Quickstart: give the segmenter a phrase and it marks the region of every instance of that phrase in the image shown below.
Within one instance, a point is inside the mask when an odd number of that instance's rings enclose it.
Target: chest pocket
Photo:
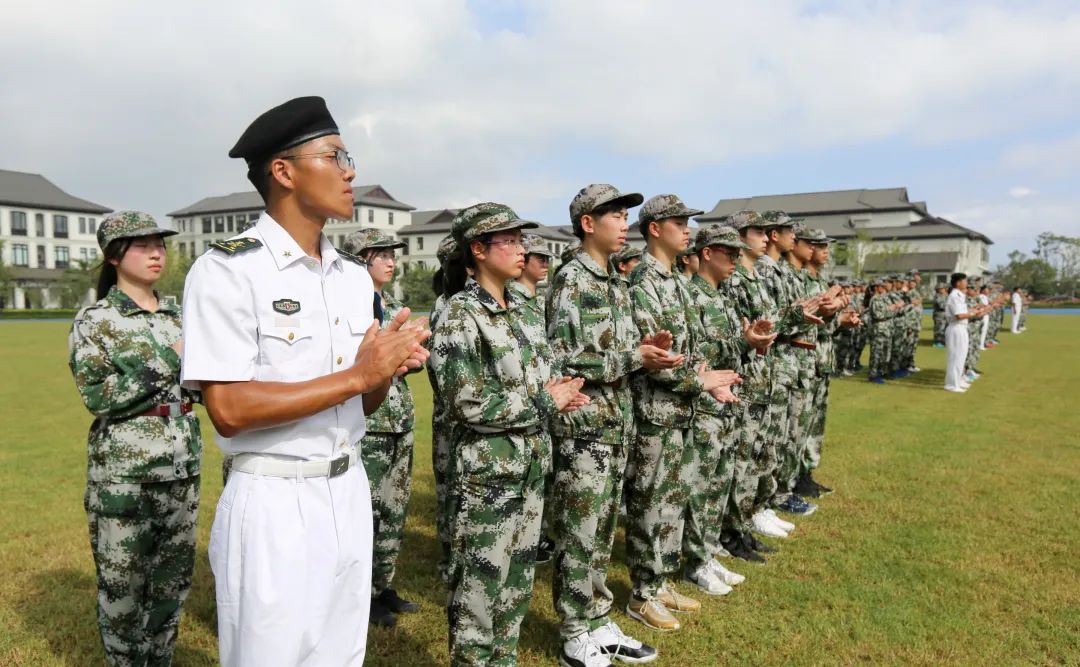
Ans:
[[[363,316],[349,316],[347,320],[350,332],[354,336],[363,336],[374,320],[372,318]]]
[[[292,346],[305,339],[310,339],[314,333],[309,318],[281,317],[270,318],[266,325],[260,325],[260,331],[263,336],[282,341],[288,346]]]

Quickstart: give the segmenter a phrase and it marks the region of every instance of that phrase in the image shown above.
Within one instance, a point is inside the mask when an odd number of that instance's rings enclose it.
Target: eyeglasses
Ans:
[[[325,157],[333,155],[338,167],[343,171],[350,169],[355,169],[355,162],[348,152],[340,148],[333,151],[327,151],[289,156],[285,156],[281,158],[287,160],[320,157]]]
[[[491,246],[503,246],[514,247],[524,249],[524,243],[520,240],[505,240],[501,241],[490,241],[486,242],[486,245]]]

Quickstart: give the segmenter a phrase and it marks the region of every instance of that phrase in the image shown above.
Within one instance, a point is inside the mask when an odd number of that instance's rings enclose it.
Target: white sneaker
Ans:
[[[957,393],[965,393],[967,390],[967,388],[955,387],[945,387],[945,390],[950,392]]]
[[[921,368],[920,368],[916,366],[912,366],[907,369],[910,373],[916,373],[921,371]]]
[[[742,575],[731,571],[727,569],[719,562],[713,559],[706,564],[718,578],[726,584],[733,587],[738,585],[744,582],[746,578]]]
[[[692,572],[684,572],[684,580],[693,584],[706,593],[710,595],[719,596],[729,594],[733,589],[721,580],[713,571],[707,563],[699,567]]]
[[[762,511],[771,518],[770,519],[784,531],[790,533],[796,528],[796,524],[787,521],[780,518],[772,508],[767,508]]]
[[[752,529],[754,532],[767,537],[784,538],[788,538],[788,533],[772,522],[768,516],[760,511],[751,518]]]
[[[611,661],[607,656],[593,640],[590,633],[586,632],[564,642],[560,659],[560,664],[564,667],[611,667]]]
[[[659,656],[655,648],[625,634],[615,622],[612,621],[590,632],[591,640],[611,659],[632,664],[643,664],[653,662]]]

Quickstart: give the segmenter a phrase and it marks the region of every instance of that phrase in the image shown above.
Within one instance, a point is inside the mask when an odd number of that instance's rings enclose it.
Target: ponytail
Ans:
[[[102,263],[100,267],[96,295],[97,300],[104,298],[109,292],[111,288],[117,284],[118,280],[117,268],[110,260],[121,261],[132,243],[132,238],[119,238],[113,240],[106,246]]]

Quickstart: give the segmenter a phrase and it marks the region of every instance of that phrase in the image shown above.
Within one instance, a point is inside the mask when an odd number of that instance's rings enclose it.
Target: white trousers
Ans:
[[[964,381],[964,368],[969,346],[969,336],[968,325],[966,320],[947,325],[945,333],[946,352],[947,358],[945,380],[945,388],[950,389],[960,388]]]
[[[1019,333],[1020,315],[1020,311],[1014,308],[1012,312],[1011,325],[1011,333]]]
[[[363,665],[369,614],[372,555],[372,512],[368,482],[362,465],[355,465],[339,477],[291,478],[285,479],[233,471],[219,500],[210,538],[209,558],[216,585],[220,662],[225,667],[335,667]]]
[[[979,349],[981,350],[986,349],[986,345],[985,345],[988,333],[989,327],[989,321],[988,317],[984,317],[980,324],[980,330]]]

